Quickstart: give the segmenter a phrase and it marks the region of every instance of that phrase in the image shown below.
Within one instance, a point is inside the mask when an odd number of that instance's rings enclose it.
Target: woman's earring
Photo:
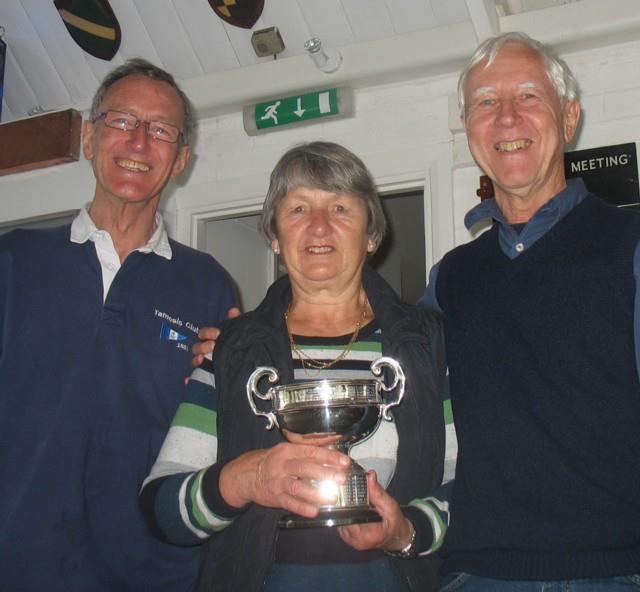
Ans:
[[[272,250],[276,255],[280,253],[278,242],[274,240],[272,243]]]
[[[370,253],[375,249],[375,244],[372,240],[368,241],[367,251]]]

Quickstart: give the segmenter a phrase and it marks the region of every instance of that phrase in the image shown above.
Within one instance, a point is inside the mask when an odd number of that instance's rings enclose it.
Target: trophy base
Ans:
[[[286,529],[322,527],[345,526],[355,524],[378,522],[382,520],[381,516],[374,510],[370,507],[356,508],[339,508],[328,510],[321,510],[315,518],[307,518],[292,514],[285,515],[279,520],[278,524],[279,528]]]

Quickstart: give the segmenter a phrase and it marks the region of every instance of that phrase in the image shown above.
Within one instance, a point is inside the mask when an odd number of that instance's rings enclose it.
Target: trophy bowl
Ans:
[[[405,376],[398,362],[388,357],[382,357],[371,363],[372,379],[337,380],[329,379],[272,386],[263,395],[258,388],[258,384],[265,376],[271,384],[277,383],[279,377],[276,369],[271,367],[259,367],[251,374],[246,387],[248,400],[254,415],[267,418],[266,430],[277,426],[287,439],[299,443],[308,438],[310,442],[324,442],[346,454],[353,445],[364,440],[374,432],[382,419],[392,421],[389,409],[399,404],[404,396]],[[322,526],[334,526],[381,521],[380,516],[369,503],[365,470],[354,461],[347,473],[346,481],[343,485],[313,482],[315,487],[328,488],[338,496],[334,504],[321,506],[318,516],[311,519],[291,514],[283,516],[278,524],[282,528],[296,528]],[[255,398],[271,402],[271,411],[262,411],[256,407]],[[385,367],[389,369],[393,379],[387,386],[382,375]],[[396,391],[394,399],[385,400],[383,393]]]

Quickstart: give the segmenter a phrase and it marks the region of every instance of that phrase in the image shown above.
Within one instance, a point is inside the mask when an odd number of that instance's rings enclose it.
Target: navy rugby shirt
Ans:
[[[503,253],[511,259],[515,259],[539,240],[559,221],[581,203],[589,192],[581,178],[567,180],[567,187],[542,206],[526,224],[523,229],[516,229],[508,223],[494,199],[485,200],[470,210],[465,217],[464,222],[467,230],[482,220],[492,219],[499,224],[499,243]],[[634,334],[636,365],[640,376],[640,240],[634,251],[633,270],[636,286],[634,310]],[[436,292],[437,277],[440,263],[436,263],[431,269],[427,288],[424,294],[418,302],[419,306],[442,313],[442,309],[437,301]]]

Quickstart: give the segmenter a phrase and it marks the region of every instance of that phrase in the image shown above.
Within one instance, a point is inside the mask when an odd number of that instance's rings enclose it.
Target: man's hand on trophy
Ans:
[[[343,526],[338,528],[339,534],[344,541],[356,550],[380,549],[390,552],[398,552],[408,547],[415,537],[415,531],[411,522],[404,516],[398,503],[378,482],[375,471],[367,471],[367,483],[370,503],[382,517],[381,522]]]
[[[200,341],[196,343],[192,346],[191,350],[194,355],[192,359],[192,366],[197,367],[202,364],[206,356],[211,354],[215,348],[215,344],[220,334],[220,330],[215,327],[204,327],[199,330],[198,335]],[[227,315],[229,319],[236,318],[242,314],[239,308],[233,307],[228,310]]]
[[[349,457],[335,450],[317,446],[282,443],[269,449],[250,451],[231,461],[221,470],[219,481],[220,493],[227,503],[234,507],[240,508],[250,503],[256,503],[268,507],[281,508],[299,515],[312,518],[317,515],[319,506],[336,502],[335,488],[320,488],[313,486],[312,481],[341,484],[345,483],[345,473],[351,464]]]

